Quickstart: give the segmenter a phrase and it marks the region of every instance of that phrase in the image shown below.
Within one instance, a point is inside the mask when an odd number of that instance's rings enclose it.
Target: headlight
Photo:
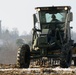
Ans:
[[[66,7],[63,9],[67,10],[69,8]]]
[[[38,11],[40,11],[40,8],[35,9]]]

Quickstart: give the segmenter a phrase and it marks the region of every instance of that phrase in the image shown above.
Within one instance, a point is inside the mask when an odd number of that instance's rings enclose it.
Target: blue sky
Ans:
[[[75,10],[76,4],[76,0],[0,0],[0,20],[2,20],[2,26],[4,29],[7,28],[10,30],[12,30],[12,28],[18,28],[18,29],[21,35],[25,30],[28,34],[30,32],[33,26],[33,17],[32,16],[34,12],[35,14],[35,12],[34,8],[38,6],[54,6],[52,5],[57,6],[58,4],[58,6],[62,5],[63,6],[68,5],[66,6],[71,6],[72,8],[72,10],[71,10],[73,13],[73,22],[71,22],[71,26],[73,26],[73,31],[75,31],[76,33],[76,16],[75,18],[76,14],[76,8]]]

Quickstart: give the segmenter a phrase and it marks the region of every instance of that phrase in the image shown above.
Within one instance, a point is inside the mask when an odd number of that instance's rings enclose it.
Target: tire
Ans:
[[[74,57],[73,61],[74,59],[74,66],[76,66],[76,57]]]
[[[26,44],[24,44],[24,46],[23,44],[21,48],[19,48],[17,55],[17,68],[29,68],[30,62],[30,47]]]
[[[70,67],[72,59],[72,51],[70,50],[67,55],[66,54],[64,58],[61,58],[60,65],[61,68],[66,68]]]

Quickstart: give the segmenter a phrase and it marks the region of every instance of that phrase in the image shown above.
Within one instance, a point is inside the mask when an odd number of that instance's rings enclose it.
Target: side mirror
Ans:
[[[38,20],[37,19],[36,14],[33,14],[33,18],[34,24],[35,25]]]
[[[68,15],[68,19],[69,23],[71,21],[73,21],[73,13],[71,11]]]

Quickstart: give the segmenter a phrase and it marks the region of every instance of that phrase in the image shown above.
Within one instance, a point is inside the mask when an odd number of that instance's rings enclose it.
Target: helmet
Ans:
[[[52,18],[56,18],[56,17],[53,13]]]

